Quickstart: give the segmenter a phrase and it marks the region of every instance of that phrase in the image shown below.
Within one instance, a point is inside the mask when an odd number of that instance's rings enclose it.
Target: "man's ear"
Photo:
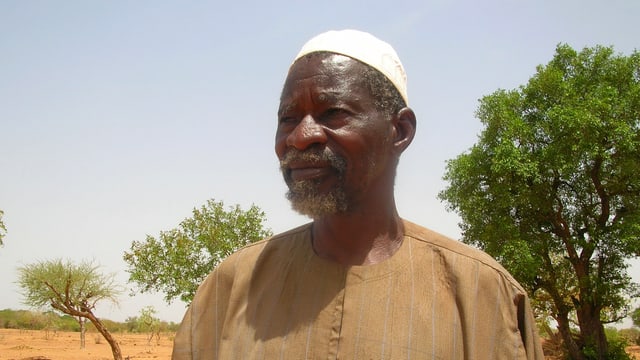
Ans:
[[[412,109],[406,107],[397,112],[393,119],[394,132],[393,145],[399,155],[409,146],[415,136],[416,128],[416,118]]]

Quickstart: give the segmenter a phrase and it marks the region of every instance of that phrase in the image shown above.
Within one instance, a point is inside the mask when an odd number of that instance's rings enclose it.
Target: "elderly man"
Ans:
[[[212,272],[200,287],[186,314],[175,339],[173,359],[543,359],[526,292],[500,265],[486,254],[402,219],[396,209],[393,192],[396,169],[400,156],[413,140],[416,127],[415,113],[408,107],[405,72],[394,50],[387,44],[369,34],[352,30],[322,33],[305,44],[291,66],[281,94],[275,148],[293,209],[314,219],[311,223],[248,246],[231,255]]]

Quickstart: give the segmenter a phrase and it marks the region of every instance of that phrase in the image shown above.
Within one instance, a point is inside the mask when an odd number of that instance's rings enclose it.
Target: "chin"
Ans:
[[[346,199],[342,194],[342,192],[338,191],[323,195],[313,194],[300,194],[289,191],[286,197],[290,200],[292,209],[301,214],[314,219],[337,214],[345,212],[348,208]]]

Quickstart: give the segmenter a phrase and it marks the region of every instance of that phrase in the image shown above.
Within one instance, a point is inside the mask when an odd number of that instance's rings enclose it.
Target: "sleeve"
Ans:
[[[526,354],[528,360],[544,360],[545,358],[543,353],[542,346],[539,336],[536,329],[536,325],[532,310],[528,296],[526,294],[522,295],[518,304],[518,325],[523,344],[525,348]]]

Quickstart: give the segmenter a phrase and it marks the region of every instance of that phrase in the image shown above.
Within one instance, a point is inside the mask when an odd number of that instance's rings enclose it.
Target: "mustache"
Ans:
[[[333,168],[336,169],[339,174],[343,174],[346,169],[346,160],[342,157],[337,155],[327,148],[321,149],[311,149],[302,151],[295,148],[290,148],[284,155],[280,163],[280,168],[283,173],[287,172],[290,164],[293,162],[308,162],[312,163],[317,162],[329,162]]]

